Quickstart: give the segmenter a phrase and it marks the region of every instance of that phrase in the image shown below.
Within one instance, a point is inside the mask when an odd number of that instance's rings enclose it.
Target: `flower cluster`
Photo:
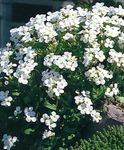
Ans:
[[[13,29],[12,28],[10,32],[11,34],[11,40],[14,41],[15,44],[22,42],[27,43],[25,42],[29,42],[33,40],[32,35],[34,34],[34,30],[35,28],[35,32],[37,35],[36,40],[40,42],[43,42],[48,43],[55,40],[55,36],[57,36],[57,34],[52,23],[49,22],[45,24],[46,18],[46,16],[44,15],[38,15],[34,18],[32,18],[31,17],[30,22],[27,23],[26,26],[22,26],[18,28]]]
[[[47,114],[46,113],[42,115],[42,118],[40,119],[41,123],[45,123],[45,124],[48,128],[50,130],[45,130],[43,134],[42,139],[45,139],[54,135],[56,134],[53,132],[53,129],[55,129],[57,125],[56,123],[60,117],[61,116],[57,115],[55,111],[52,111],[50,116]]]
[[[108,38],[105,40],[105,44],[104,44],[106,48],[113,48],[115,42],[112,40]]]
[[[37,64],[34,60],[34,58],[36,55],[35,51],[30,47],[26,48],[20,48],[18,53],[17,51],[16,54],[16,58],[14,59],[18,60],[19,65],[18,65],[16,70],[13,75],[17,78],[19,83],[26,84],[28,84],[28,79],[30,78],[30,74],[34,69],[35,66],[37,66]]]
[[[53,65],[55,65],[59,67],[61,69],[70,69],[71,71],[75,71],[76,67],[78,66],[77,61],[77,59],[74,55],[73,57],[71,52],[63,52],[65,53],[61,56],[62,55],[56,55],[53,53],[48,54],[44,59],[44,65],[50,67]]]
[[[30,31],[31,33],[31,29],[26,26],[20,26],[19,28],[15,28],[10,30],[11,37],[10,38],[15,44],[15,45],[20,43],[20,41],[25,42],[33,41],[32,40],[31,35]]]
[[[91,64],[96,64],[98,62],[103,62],[105,60],[105,56],[103,52],[104,51],[102,51],[98,48],[86,48],[85,50],[86,52],[84,54],[84,59],[83,63],[86,67]]]
[[[13,99],[10,95],[9,97],[9,91],[5,91],[4,93],[4,91],[0,91],[0,102],[1,106],[5,106],[6,107],[11,106],[11,101],[12,103]]]
[[[13,137],[9,135],[5,134],[4,133],[2,141],[4,144],[4,145],[3,149],[8,150],[12,149],[10,148],[13,147],[15,142],[18,141],[17,137],[15,136]]]
[[[47,92],[50,97],[56,96],[59,97],[63,92],[64,94],[64,89],[67,85],[67,83],[65,79],[64,79],[62,75],[59,74],[59,73],[52,70],[51,71],[47,70],[43,72],[42,73],[42,77],[43,85],[47,87],[48,87],[48,88]]]
[[[75,101],[75,103],[79,106],[77,108],[80,112],[80,113],[84,115],[85,114],[90,114],[90,113],[93,109],[92,103],[90,97],[89,99],[90,95],[89,96],[90,92],[88,91],[82,91],[81,93],[77,92],[75,92],[79,95],[74,97]]]
[[[52,41],[55,41],[55,37],[57,36],[57,33],[54,29],[54,28],[53,24],[49,23],[45,23],[47,24],[42,27],[41,25],[38,27],[41,27],[36,29],[38,34],[38,38],[39,42],[43,42],[44,41],[46,43],[48,43]]]
[[[108,61],[110,63],[118,65],[116,66],[122,69],[123,71],[124,69],[124,54],[121,52],[117,52],[113,49],[110,49]]]
[[[49,130],[45,130],[43,133],[42,138],[43,140],[47,138],[49,138],[56,135],[55,134],[53,131]]]
[[[119,48],[123,49],[124,47],[124,33],[122,32],[119,37],[118,39],[118,43],[119,45],[118,44]]]
[[[114,84],[110,84],[110,85],[106,90],[105,94],[107,97],[111,97],[115,96],[119,93],[118,84],[116,83]]]
[[[106,26],[105,27],[105,35],[108,37],[117,37],[120,33],[120,28],[118,27],[112,27],[108,25]]]
[[[24,113],[26,118],[25,118],[27,122],[36,122],[36,120],[37,120],[35,111],[33,111],[33,107],[29,107],[29,109],[27,106],[24,110]]]
[[[95,110],[92,110],[90,115],[91,115],[92,118],[94,123],[95,122],[98,123],[102,118],[100,114],[100,113]]]
[[[13,52],[9,44],[8,44],[6,48],[0,49],[0,74],[3,73],[4,73],[8,76],[10,76],[13,72],[13,67],[17,66],[15,65],[17,64],[12,64],[14,63],[10,62],[10,58],[13,53]]]
[[[99,112],[96,112],[96,110],[93,110],[93,105],[92,107],[93,104],[90,98],[90,92],[88,91],[82,91],[81,93],[77,91],[75,92],[79,95],[74,97],[76,105],[79,106],[77,108],[83,116],[84,115],[86,114],[87,115],[91,115],[92,118],[94,122],[98,122],[103,118],[101,117]]]
[[[72,5],[68,5],[66,8],[62,8],[60,12],[60,16],[58,20],[59,20],[58,27],[57,26],[58,30],[59,30],[63,32],[68,30],[72,30],[79,27],[80,22],[80,18],[78,14],[78,11],[74,10],[73,11],[73,6]]]
[[[99,64],[99,66],[95,67],[93,67],[86,72],[85,71],[85,76],[91,81],[92,81],[96,83],[96,85],[101,85],[99,84],[104,85],[105,83],[107,78],[108,79],[112,79],[113,75],[112,71],[109,71],[104,69],[104,65]]]

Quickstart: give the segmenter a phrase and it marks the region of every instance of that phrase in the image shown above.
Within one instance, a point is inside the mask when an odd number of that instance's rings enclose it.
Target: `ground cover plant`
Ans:
[[[81,140],[79,146],[78,145],[73,148],[72,146],[72,150],[114,150],[112,149],[117,150],[121,150],[123,149],[124,141],[124,126],[119,126],[115,125],[117,126],[110,126],[106,128],[100,132],[95,133],[92,137],[87,140]]]
[[[92,122],[97,123],[102,120],[103,105],[107,102],[110,103],[116,103],[121,96],[121,102],[122,104],[124,93],[124,18],[124,10],[120,5],[118,8],[105,6],[104,3],[97,3],[89,9],[80,7],[74,8],[70,5],[69,5],[56,12],[48,12],[47,15],[38,15],[22,26],[10,30],[11,38],[10,36],[11,43],[8,43],[6,47],[0,50],[0,125],[1,149],[30,150],[36,150],[39,142],[41,146],[40,149],[43,150],[59,149],[59,147],[66,148],[74,145],[75,142],[83,138],[82,132],[85,127]]]

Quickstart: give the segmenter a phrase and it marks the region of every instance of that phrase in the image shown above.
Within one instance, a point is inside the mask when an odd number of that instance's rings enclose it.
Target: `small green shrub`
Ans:
[[[70,149],[73,150],[123,150],[124,146],[124,126],[110,126],[106,129],[102,129],[104,130],[100,132],[98,132],[92,136],[93,137],[87,140],[82,140],[80,141],[80,146],[78,146],[79,144],[76,144],[78,145]]]

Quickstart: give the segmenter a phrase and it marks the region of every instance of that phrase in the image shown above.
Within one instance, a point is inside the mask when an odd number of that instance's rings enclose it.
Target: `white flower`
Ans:
[[[45,130],[42,136],[42,138],[43,140],[50,137],[55,135],[55,133],[54,132],[49,130]]]
[[[9,81],[5,81],[4,84],[7,85],[9,84]]]
[[[68,40],[73,39],[73,34],[67,33],[63,36],[64,41],[65,40]]]
[[[22,113],[21,107],[19,106],[18,105],[14,111],[14,116],[18,116],[17,115]]]
[[[63,56],[65,60],[65,68],[72,70],[70,71],[75,71],[75,70],[77,67],[78,66],[77,59],[74,55],[73,57],[71,52],[64,52],[64,55]]]
[[[16,67],[16,64],[14,64],[11,62],[10,61],[10,57],[11,57],[13,53],[11,47],[8,47],[0,49],[0,74],[3,73],[5,73],[8,77],[9,75],[10,77],[13,72],[13,67]]]
[[[71,52],[63,52],[65,53],[61,56],[62,55],[55,55],[52,53],[51,53],[45,56],[47,57],[44,58],[44,62],[43,63],[45,66],[52,67],[52,65],[56,65],[57,66],[61,69],[68,69],[72,71],[76,71],[75,70],[77,67],[78,66],[77,59],[74,55],[73,57]]]
[[[47,13],[48,17],[47,15],[47,21],[54,23],[55,22],[60,20],[61,18],[61,13],[58,11],[54,12],[49,12]]]
[[[103,65],[99,64],[99,66],[95,67],[93,67],[86,72],[85,71],[85,76],[90,80],[88,81],[92,81],[96,83],[96,85],[101,85],[99,84],[104,85],[106,81],[105,79],[111,79],[113,77],[113,73],[111,71],[105,70]]]
[[[93,122],[97,122],[98,123],[102,118],[99,112],[96,112],[96,110],[92,110],[91,112],[91,116],[93,120]]]
[[[46,114],[43,114],[41,119],[40,120],[42,123],[46,121],[48,118],[49,120],[49,118],[48,114],[44,113]]]
[[[90,94],[89,96],[90,92],[88,91],[82,91],[81,93],[76,91],[76,93],[79,95],[74,97],[75,101],[76,105],[77,103],[77,108],[80,112],[82,115],[90,115],[92,117],[93,121],[97,122],[97,123],[102,119],[99,112],[97,112],[94,110],[92,104],[93,106],[93,104],[90,98]]]
[[[34,60],[34,59],[36,55],[35,51],[30,47],[26,48],[20,48],[18,53],[19,53],[20,56],[16,55],[16,58],[14,58],[18,60],[19,59],[18,63],[20,64],[18,65],[16,70],[13,75],[17,78],[19,83],[26,84],[28,84],[28,79],[30,79],[30,74],[34,69],[36,65],[37,67],[37,64]],[[24,59],[21,58],[25,57],[24,58]]]
[[[106,25],[104,29],[105,29],[105,34],[108,38],[108,36],[112,37],[116,37],[120,34],[120,30],[119,27],[116,27],[112,26],[112,27],[108,25]]]
[[[16,136],[13,137],[9,135],[5,134],[4,133],[2,140],[2,141],[4,144],[4,145],[3,149],[8,150],[10,150],[14,145],[15,147],[14,143],[19,140],[17,138]]]
[[[38,37],[39,42],[43,42],[48,43],[52,41],[55,41],[55,37],[57,36],[57,32],[55,31],[54,26],[50,23],[48,21],[48,24],[47,22],[45,26],[41,26],[41,28],[37,31]]]
[[[50,117],[53,122],[57,122],[57,121],[60,117],[61,116],[57,115],[55,111],[52,111]]]
[[[94,64],[98,62],[103,62],[105,60],[105,56],[103,52],[104,51],[102,51],[98,48],[85,48],[86,53],[85,51],[84,54],[84,58],[83,56],[84,59],[83,64],[87,67],[89,65]]]
[[[64,79],[62,75],[59,74],[59,73],[52,70],[51,71],[45,70],[47,71],[42,72],[42,77],[43,85],[47,87],[48,87],[48,88],[47,92],[50,97],[54,97],[55,96],[59,97],[63,92],[64,94],[64,89],[67,85],[67,83],[65,79]]]
[[[75,103],[79,106],[77,108],[80,112],[81,114],[85,115],[86,114],[90,114],[90,113],[93,109],[91,99],[89,98],[89,94],[86,93],[90,91],[85,91],[87,92],[83,91],[82,90],[81,95],[79,92],[78,96],[76,96],[74,97],[75,101]]]
[[[35,111],[33,111],[33,107],[29,107],[29,109],[27,106],[24,110],[24,113],[26,118],[25,118],[27,122],[36,122],[36,120],[37,120]]]
[[[94,14],[102,15],[106,15],[106,14],[108,11],[108,7],[104,6],[104,3],[97,3],[93,6],[93,10],[92,10]]]
[[[120,52],[116,52],[114,49],[110,49],[109,56],[109,58],[107,59],[109,63],[116,64],[117,66],[118,67],[123,70],[124,70],[124,54]]]
[[[61,9],[60,11],[61,15],[60,16],[61,18],[57,25],[58,30],[62,31],[61,32],[69,30],[70,31],[73,29],[78,28],[80,23],[80,20],[78,16],[78,11],[77,10],[73,10],[73,6],[70,5],[66,6],[67,7]]]
[[[34,34],[33,30],[35,29],[35,34],[36,32],[37,36],[35,36],[36,40],[40,42],[46,42],[44,43],[54,42],[55,40],[56,35],[57,37],[57,33],[55,29],[53,24],[49,22],[45,23],[46,20],[48,20],[52,22],[56,21],[57,13],[52,14],[48,13],[50,14],[46,19],[46,16],[44,15],[36,15],[36,17],[35,18],[31,18],[29,22],[25,25],[28,26],[29,30],[30,28],[32,33],[33,32]],[[56,15],[55,19],[54,16],[54,15]]]
[[[114,41],[109,39],[108,37],[105,41],[105,47],[109,48],[107,47],[112,48],[113,48],[114,42]]]
[[[57,124],[56,123],[60,117],[61,116],[57,115],[55,111],[52,111],[50,115],[46,114],[46,113],[42,115],[42,118],[40,120],[41,123],[45,123],[45,124],[48,128],[50,130],[45,130],[43,134],[42,139],[45,139],[55,135],[55,132],[52,131],[56,128]]]
[[[11,106],[11,103],[13,100],[11,96],[8,96],[9,92],[10,91],[7,91],[3,92],[5,91],[0,91],[0,101],[1,105],[7,107]]]
[[[119,7],[120,8],[114,8],[115,10],[116,15],[118,15],[122,17],[124,16],[124,10],[120,4]],[[119,1],[123,1],[121,0],[116,0]]]
[[[51,67],[52,66],[55,59],[59,58],[55,55],[53,54],[55,53],[51,53],[49,54],[44,57],[44,62],[42,63],[46,66]],[[58,58],[56,58],[56,57],[57,57]]]
[[[31,34],[31,28],[30,28],[26,26],[20,26],[19,28],[15,28],[10,30],[11,38],[9,39],[15,43],[16,46],[17,43],[24,42],[24,43],[32,41]]]
[[[54,110],[53,113],[52,111],[50,116],[46,114],[43,114],[41,120],[40,118],[41,123],[45,123],[46,127],[47,125],[49,130],[53,130],[56,126],[56,123],[60,117],[59,114],[58,116]]]
[[[112,84],[110,84],[110,85],[106,90],[105,95],[108,97],[113,97],[113,96],[118,94],[119,93],[118,84],[116,83]]]
[[[118,40],[119,48],[123,49],[124,47],[124,33],[122,32],[119,37]]]

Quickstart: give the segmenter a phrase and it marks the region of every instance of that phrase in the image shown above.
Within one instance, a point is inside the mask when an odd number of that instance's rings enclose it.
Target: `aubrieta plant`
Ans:
[[[106,100],[111,100],[116,101],[116,96],[119,95],[123,96],[124,92],[124,9],[120,6],[117,8],[104,6],[104,3],[97,3],[90,9],[78,7],[74,9],[73,6],[69,5],[59,11],[53,12],[48,12],[47,15],[38,15],[30,20],[27,24],[10,30],[11,35],[10,39],[11,43],[7,43],[7,47],[0,50],[0,128],[0,132],[2,149],[10,150],[11,148],[17,150],[21,149],[30,150],[51,150],[49,149],[57,150],[60,148],[66,148],[73,145],[78,140],[83,137],[83,129],[92,122],[98,123],[102,118],[101,113],[103,111],[103,106]],[[40,149],[37,148],[38,142],[40,146]]]

